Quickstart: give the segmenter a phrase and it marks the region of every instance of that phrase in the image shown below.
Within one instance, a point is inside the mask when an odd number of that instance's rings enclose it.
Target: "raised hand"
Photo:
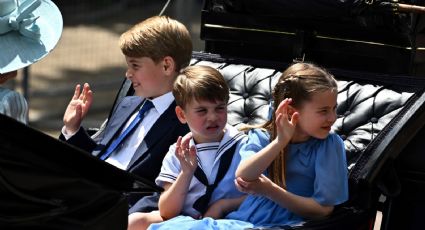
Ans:
[[[181,145],[182,149],[188,149],[189,147],[190,141],[192,137],[192,134],[193,133],[189,132],[187,134],[182,137],[181,141]]]
[[[290,98],[285,98],[279,105],[276,111],[275,112],[276,121],[275,122],[277,131],[277,135],[278,141],[283,141],[281,140],[289,141],[293,137],[295,130],[299,117],[299,112],[294,112],[290,117],[288,108],[293,99]]]
[[[267,177],[263,174],[261,174],[258,178],[258,179],[251,181],[246,181],[239,177],[236,178],[235,181],[236,188],[240,191],[248,194],[257,195],[267,196],[267,192],[272,190],[270,188],[275,184]]]
[[[299,117],[299,113],[295,111],[295,109],[289,106],[293,99],[284,99],[277,108],[275,112],[275,123],[277,136],[266,146],[259,150],[257,154],[253,154],[252,156],[241,162],[236,171],[236,176],[242,178],[246,181],[251,182],[257,180],[260,176],[270,165],[276,157],[290,142],[294,135],[296,127]],[[243,184],[239,187],[244,190]]]
[[[66,110],[64,114],[63,120],[65,127],[66,132],[70,134],[77,132],[80,127],[82,121],[86,115],[92,103],[93,99],[93,94],[88,83],[85,83],[81,92],[81,87],[78,83],[75,88],[74,94],[71,100],[68,105]]]
[[[186,137],[185,141],[180,135],[176,143],[176,149],[175,154],[179,161],[181,166],[181,169],[183,173],[187,172],[191,174],[193,174],[198,166],[197,161],[196,149],[194,145],[189,148],[189,142]]]

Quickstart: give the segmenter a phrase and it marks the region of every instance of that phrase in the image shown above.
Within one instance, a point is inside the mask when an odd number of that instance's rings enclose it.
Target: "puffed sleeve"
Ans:
[[[0,88],[0,96],[1,100],[0,109],[0,113],[6,115],[15,119],[25,124],[27,124],[28,111],[28,107],[27,103],[25,99],[22,95],[15,91],[2,88]]]
[[[315,177],[313,198],[319,203],[323,205],[336,205],[345,202],[348,198],[348,172],[344,145],[342,139],[336,134],[330,134],[324,142],[320,146],[316,156],[315,167],[316,177]]]
[[[162,164],[161,170],[160,173],[156,179],[155,182],[157,185],[162,187],[164,182],[174,183],[177,177],[180,172],[180,163],[178,159],[175,155],[175,151],[176,145],[174,144],[172,145],[171,145],[168,152],[164,158]]]
[[[256,153],[269,144],[270,140],[269,135],[265,130],[261,129],[250,129],[248,133],[248,138],[246,142],[242,146],[239,153],[241,156],[241,161]]]

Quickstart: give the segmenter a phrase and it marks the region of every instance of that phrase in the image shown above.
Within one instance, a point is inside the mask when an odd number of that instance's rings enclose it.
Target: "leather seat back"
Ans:
[[[371,175],[372,171],[369,167],[368,172],[364,172],[364,166],[368,164],[375,164],[382,165],[383,159],[381,162],[376,160],[386,155],[384,150],[376,151],[377,147],[382,147],[384,141],[391,142],[388,132],[392,132],[398,135],[402,127],[412,129],[399,122],[405,115],[406,111],[412,110],[412,104],[419,103],[418,98],[422,96],[425,80],[420,78],[403,76],[380,76],[375,74],[348,72],[335,69],[331,70],[338,82],[338,93],[337,120],[331,129],[342,137],[344,141],[351,178],[357,181],[360,176]],[[237,126],[244,124],[260,124],[265,122],[268,118],[272,90],[282,72],[288,64],[282,63],[271,63],[255,62],[255,60],[240,60],[236,58],[222,57],[218,55],[201,53],[194,53],[191,65],[205,65],[214,67],[220,71],[228,83],[230,90],[230,100],[228,106],[228,123]],[[356,166],[360,158],[362,160],[361,164]],[[394,130],[396,123],[400,127]],[[373,154],[373,162],[369,161]],[[403,143],[407,145],[407,138]]]

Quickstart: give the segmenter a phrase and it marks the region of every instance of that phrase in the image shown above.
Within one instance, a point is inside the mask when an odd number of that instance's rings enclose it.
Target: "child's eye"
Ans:
[[[196,110],[196,113],[205,113],[207,111],[204,109],[199,109],[201,110]]]
[[[131,63],[130,66],[131,68],[136,69],[140,68],[140,65],[135,63]]]
[[[224,106],[219,106],[221,107],[217,107],[216,110],[221,111],[225,110],[227,108]]]

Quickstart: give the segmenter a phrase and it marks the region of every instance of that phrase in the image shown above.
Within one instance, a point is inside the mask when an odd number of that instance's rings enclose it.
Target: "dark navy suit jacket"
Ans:
[[[154,183],[155,178],[159,174],[163,159],[171,145],[177,141],[178,136],[183,136],[190,131],[187,125],[180,123],[175,113],[175,101],[169,107],[158,119],[146,135],[142,144],[138,147],[131,160],[127,168],[128,171],[144,178]],[[111,116],[106,126],[96,138],[92,139],[83,127],[73,136],[69,139],[65,141],[89,152],[96,156],[100,156],[119,133],[127,121],[131,116],[141,105],[143,99],[137,96],[127,96],[120,102]],[[145,194],[131,194],[129,198],[130,207],[132,205]],[[61,134],[60,139],[65,140],[64,136]]]

